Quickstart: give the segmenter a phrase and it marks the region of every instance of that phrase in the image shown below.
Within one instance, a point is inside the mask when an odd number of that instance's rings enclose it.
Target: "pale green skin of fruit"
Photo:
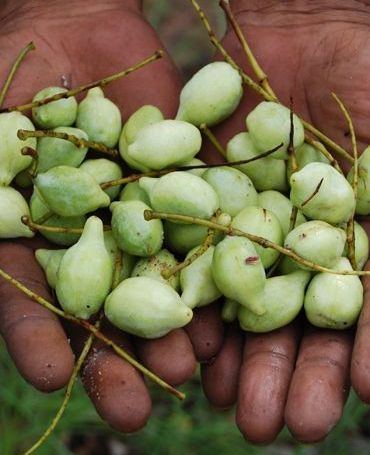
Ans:
[[[84,161],[79,168],[91,175],[98,184],[104,183],[109,181],[116,180],[122,178],[122,170],[120,166],[116,163],[112,161],[107,159],[102,158],[100,159],[93,159]],[[120,191],[121,186],[119,185],[104,190],[107,195],[113,200],[117,197]]]
[[[169,221],[164,222],[165,237],[165,241],[168,246],[170,250],[180,254],[186,254],[193,248],[197,246],[202,243],[205,239],[208,232],[208,228],[203,226],[189,224],[185,224],[173,223]]]
[[[161,250],[163,241],[163,226],[161,220],[154,220],[146,221],[144,218],[144,210],[150,210],[150,207],[140,201],[128,201],[124,202],[115,202],[111,204],[112,218],[112,229],[114,237],[120,249],[132,255],[143,257],[148,257],[156,254]]]
[[[284,247],[291,250],[305,259],[325,267],[329,268],[333,267],[338,260],[342,255],[346,240],[346,235],[343,230],[334,227],[323,221],[315,220],[304,223],[297,227],[288,234],[284,243]],[[307,267],[299,264],[300,268],[307,270]]]
[[[78,147],[66,140],[52,137],[45,137],[38,139],[37,147],[38,158],[37,167],[37,172],[42,173],[56,166],[62,165],[66,165],[74,167],[78,167],[84,160],[88,150],[88,147]],[[83,131],[79,129],[71,127],[59,127],[54,129],[55,132],[65,133],[76,136],[80,139],[88,140],[87,134]]]
[[[121,114],[117,106],[110,100],[104,97],[104,94],[101,88],[97,87],[89,90],[85,99],[80,104],[78,107],[76,126],[86,132],[90,140],[102,143],[108,147],[114,147],[118,142],[122,127]]]
[[[44,173],[38,174],[35,180],[35,185],[43,198],[52,211],[58,215],[67,217],[80,216],[96,210],[100,208],[109,206],[111,201],[108,195],[101,189],[99,185],[91,175],[80,169],[69,166],[57,166]]]
[[[295,151],[296,160],[298,169],[302,169],[308,164],[312,162],[318,162],[329,163],[329,160],[317,149],[311,145],[307,143],[303,143],[300,147],[298,147]],[[292,173],[291,170],[290,159],[287,165],[287,175],[289,181]]]
[[[200,150],[202,142],[200,131],[190,123],[178,120],[165,120],[142,127],[137,133],[134,141],[128,145],[127,156],[132,160],[153,170],[160,170],[169,167],[179,165],[192,159]]]
[[[205,164],[202,160],[195,158],[193,158],[193,159],[187,162],[181,164],[183,165],[180,166],[188,166],[201,165],[205,165]],[[207,169],[205,168],[200,168],[198,169],[193,169],[186,171],[186,172],[190,173],[199,177],[202,177],[204,173],[205,173]]]
[[[217,288],[212,275],[212,260],[215,247],[214,246],[210,246],[205,253],[204,253],[188,266],[183,269],[180,274],[180,279],[182,291],[181,299],[188,307],[192,308],[206,306],[221,297],[221,293],[218,288]],[[200,246],[197,246],[188,253],[186,259],[193,255],[198,250]]]
[[[369,239],[367,234],[365,230],[359,223],[356,222],[354,223],[355,227],[355,258],[357,267],[356,270],[362,270],[367,261],[369,257]],[[347,242],[343,252],[343,256],[348,256],[348,247]]]
[[[238,310],[240,306],[241,305],[237,302],[229,299],[225,299],[222,310],[221,315],[223,321],[227,323],[231,323],[234,322],[237,318]]]
[[[153,256],[146,258],[139,259],[132,271],[131,276],[134,277],[144,276],[153,278],[168,284],[176,291],[179,291],[180,287],[180,273],[178,272],[170,277],[169,279],[162,278],[162,272],[169,270],[176,266],[179,263],[176,259],[172,253],[165,249],[163,249]]]
[[[278,219],[280,223],[284,238],[287,235],[290,229],[290,219],[293,207],[291,201],[284,195],[277,191],[269,190],[271,191],[265,191],[258,194],[258,205],[263,208],[273,213]],[[295,226],[298,226],[306,221],[305,217],[298,210]]]
[[[4,187],[0,186],[0,238],[9,238],[26,237],[31,238],[35,235],[27,226],[23,224],[21,220],[22,216],[26,216],[30,217],[30,211],[27,202],[20,193],[11,187]]]
[[[67,250],[66,249],[56,250],[39,249],[35,251],[35,256],[38,262],[43,269],[48,283],[51,288],[55,289],[57,281],[58,273],[61,262]]]
[[[283,233],[278,218],[271,212],[263,208],[253,206],[255,207],[245,207],[233,220],[231,224],[233,228],[238,229],[244,232],[265,238],[281,246],[283,243]],[[255,242],[256,251],[265,269],[269,267],[277,260],[279,253],[277,250],[270,248],[264,248]]]
[[[39,128],[50,129],[62,126],[70,126],[75,123],[77,114],[78,105],[74,96],[51,102],[42,106],[38,107],[32,109],[32,116],[35,123]],[[66,93],[67,89],[59,87],[47,87],[37,93],[33,99],[33,101],[39,101],[60,93]]]
[[[44,226],[74,228],[83,228],[86,221],[86,216],[66,217],[62,217],[57,215],[53,215],[48,220],[43,223]],[[77,242],[80,237],[80,234],[68,233],[57,233],[40,230],[41,235],[50,241],[58,245],[69,246]],[[50,209],[35,188],[30,200],[30,210],[33,221],[36,221],[48,213]]]
[[[149,206],[150,202],[149,197],[144,189],[140,188],[138,180],[133,182],[130,182],[125,185],[120,194],[119,200],[122,201],[138,200],[143,202]]]
[[[370,212],[370,153],[370,147],[367,147],[360,156],[358,160],[358,187],[357,192],[356,213],[362,215],[368,215]],[[347,179],[352,185],[354,172],[352,168],[348,174]]]
[[[149,171],[149,169],[145,164],[141,164],[130,158],[128,154],[128,146],[133,142],[134,142],[139,131],[146,126],[162,121],[164,118],[162,113],[157,107],[150,105],[145,105],[132,114],[125,124],[122,130],[119,141],[119,151],[124,161],[132,168],[145,172]]]
[[[164,212],[210,219],[219,206],[219,200],[216,192],[210,185],[201,178],[195,175],[186,172],[178,171],[163,176],[157,179],[155,178],[143,177],[139,180],[139,184],[149,195],[151,206],[154,210]]]
[[[287,150],[289,145],[290,129],[290,110],[283,105],[273,102],[263,101],[254,108],[248,115],[246,119],[246,123],[250,137],[258,151],[262,152],[270,150],[283,143],[282,147],[278,151],[274,152],[271,156],[278,159],[287,159],[288,155]],[[304,128],[299,118],[293,113],[293,123],[294,131],[293,144],[296,149],[304,143]]]
[[[113,231],[104,231],[104,238],[105,246],[111,258],[113,271],[116,266],[116,260],[118,251],[122,252],[121,253],[121,267],[120,274],[118,283],[130,277],[133,269],[137,260],[136,257],[125,252],[119,250],[118,245],[113,235]]]
[[[153,278],[145,277],[134,277],[123,281],[111,293],[106,300],[105,305],[105,315],[112,324],[124,331],[138,336],[151,339],[162,337],[172,330],[184,326],[189,323],[192,318],[192,310],[185,305],[179,296],[170,285]]]
[[[63,257],[59,268],[56,286],[56,293],[59,303],[65,311],[77,317],[88,319],[99,310],[110,290],[113,276],[113,271],[111,258],[105,246],[103,231],[103,225],[100,219],[94,216],[87,219],[84,230],[77,244],[68,249]]]
[[[204,124],[211,126],[216,125],[231,115],[235,110],[239,104],[243,93],[241,76],[231,65],[225,62],[213,62],[203,67],[186,83],[181,92],[180,97],[180,104],[176,118],[187,121],[197,126]]]
[[[255,187],[258,191],[273,190],[284,192],[288,190],[288,186],[286,172],[286,165],[285,161],[276,159],[268,156],[249,163],[237,166],[235,167],[248,176],[252,181]],[[245,160],[253,158],[261,154],[254,145],[248,133],[242,132],[233,137],[228,143],[226,150],[227,161],[229,162]]]
[[[293,260],[289,257],[285,255],[284,256],[279,264],[277,269],[280,275],[286,275],[297,271],[302,270],[298,263]]]
[[[225,237],[215,248],[212,263],[212,272],[213,278],[217,287],[225,297],[236,301],[240,304],[246,306],[252,311],[259,315],[263,314],[266,310],[259,302],[251,302],[250,297],[263,291],[266,281],[265,271],[252,242],[245,238],[241,237]]]
[[[354,325],[360,313],[363,303],[363,287],[358,276],[342,275],[338,275],[326,273],[318,273],[312,280],[307,290],[304,302],[304,306],[307,318],[314,325],[318,327],[337,329],[346,329],[351,326]],[[337,271],[352,270],[349,262],[347,258],[340,258],[333,267]]]
[[[16,186],[20,187],[21,188],[28,188],[32,186],[33,184],[30,174],[29,175],[30,165],[28,168],[22,171],[18,174],[16,176],[14,180]]]
[[[12,181],[16,175],[30,166],[32,159],[30,156],[24,156],[20,153],[23,147],[30,147],[36,149],[36,138],[29,138],[22,142],[17,136],[17,131],[20,129],[24,129],[34,131],[35,129],[31,121],[25,116],[18,112],[12,112],[10,113],[4,113],[0,114],[0,135],[1,139],[0,144],[0,186],[8,186]]]
[[[343,175],[338,172],[335,168],[325,163],[316,163],[308,163],[303,169],[292,174],[290,181],[291,189],[290,198],[293,204],[302,211],[307,218],[321,220],[325,221],[331,224],[340,224],[348,221],[355,207],[355,199],[353,189]],[[313,194],[316,190],[322,178],[322,183],[317,193],[305,204],[304,204]]]
[[[238,310],[238,317],[242,330],[260,333],[269,332],[289,324],[299,313],[303,305],[305,288],[310,279],[310,273],[301,270],[284,276],[279,276],[267,279],[265,288],[260,294],[253,296],[253,300],[266,308],[266,312],[259,316],[250,311],[246,307],[240,306]]]
[[[237,215],[244,207],[257,205],[257,193],[251,180],[247,176],[237,169],[225,166],[208,169],[202,176],[205,181],[211,185],[218,195],[220,208],[222,211],[227,213],[232,216]]]

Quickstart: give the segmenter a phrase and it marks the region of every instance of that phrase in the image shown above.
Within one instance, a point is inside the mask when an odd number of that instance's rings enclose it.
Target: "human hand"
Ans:
[[[142,16],[139,0],[83,1],[69,0],[48,2],[41,0],[0,2],[0,15],[2,22],[0,37],[1,60],[0,67],[0,80],[4,80],[10,64],[19,50],[32,39],[38,49],[28,56],[22,65],[6,99],[6,105],[21,104],[30,100],[37,91],[48,86],[60,86],[62,77],[73,87],[95,80],[128,67],[151,55],[161,45],[155,33]],[[21,374],[38,389],[48,392],[61,388],[68,382],[73,368],[74,352],[78,353],[86,334],[69,327],[70,345],[59,320],[50,312],[29,299],[8,283],[0,279],[0,329],[10,353]],[[135,431],[145,424],[151,412],[151,399],[143,379],[135,369],[99,343],[94,344],[92,354],[83,366],[82,376],[85,387],[99,414],[117,430],[128,432]],[[198,313],[186,331],[179,329],[158,340],[142,340],[130,338],[106,325],[102,330],[119,344],[137,353],[141,361],[155,373],[174,386],[185,382],[194,372],[197,358],[207,359],[219,350],[224,332],[215,305]],[[120,106],[124,119],[144,104],[155,104],[168,116],[176,112],[180,79],[168,56],[117,82],[106,88],[107,96]],[[0,267],[39,294],[50,300],[51,296],[40,268],[35,260],[32,250],[46,244],[38,237],[31,241],[5,242],[0,243]]]
[[[348,393],[351,378],[354,389],[365,402],[370,402],[369,320],[370,316],[369,279],[364,279],[365,303],[359,323],[352,354],[354,335],[352,330],[342,331],[322,330],[309,326],[304,327],[304,320],[267,334],[245,334],[243,361],[240,356],[241,337],[235,328],[230,329],[224,346],[211,364],[203,366],[202,372],[204,389],[211,403],[218,407],[227,407],[237,400],[236,423],[245,437],[254,443],[268,443],[274,440],[285,423],[294,437],[303,442],[314,442],[323,439],[340,419]],[[353,118],[360,152],[370,140],[367,124],[370,113],[370,106],[362,92],[369,83],[368,59],[368,11],[365,2],[349,1],[265,1],[235,0],[230,3],[254,53],[269,77],[270,83],[280,99],[288,106],[290,97],[294,100],[294,110],[344,147],[350,149],[346,123],[331,96],[332,91],[336,92],[345,103]],[[224,146],[231,137],[244,130],[246,114],[262,99],[247,89],[237,113],[213,131]],[[232,56],[248,74],[253,75],[245,56],[233,32],[229,30],[223,43]],[[370,234],[369,224],[364,226]]]

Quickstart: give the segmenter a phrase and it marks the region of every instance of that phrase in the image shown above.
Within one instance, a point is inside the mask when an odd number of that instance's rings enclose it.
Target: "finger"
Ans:
[[[224,341],[221,349],[217,355],[208,362],[201,365],[201,374],[203,390],[210,403],[215,407],[223,409],[231,407],[236,402],[239,378],[239,372],[242,360],[243,342],[243,335],[240,329],[235,325],[228,325]]]
[[[327,330],[320,330],[316,329],[304,336],[299,352],[295,371],[293,375],[289,391],[285,414],[286,423],[293,436],[300,441],[309,443],[323,440],[341,417],[348,391],[349,383],[349,369],[352,346],[352,337],[350,332],[342,332]]]
[[[39,390],[49,392],[65,386],[69,379],[73,369],[74,357],[66,336],[56,316],[40,305],[30,299],[8,282],[0,277],[0,331],[3,336],[9,352],[14,361],[17,368],[24,378]],[[51,300],[43,274],[35,259],[32,251],[24,246],[11,243],[0,243],[0,267],[29,288],[46,299]]]
[[[359,321],[358,322],[357,329],[352,356],[351,367],[351,383],[354,389],[363,402],[370,403],[370,360],[369,356],[370,344],[370,277],[367,276],[363,278],[364,294],[364,304]],[[365,269],[370,270],[370,260],[366,265]]]
[[[197,362],[194,353],[192,345],[186,333],[183,329],[177,329],[172,331],[165,336],[158,339],[149,340],[140,338],[135,339],[135,345],[138,356],[145,365],[152,371],[164,380],[174,386],[182,384],[192,377],[195,371]]]
[[[204,361],[208,360],[217,354],[221,348],[223,342],[224,334],[223,321],[222,323],[220,305],[216,303],[204,307],[195,309],[192,321],[185,327],[185,329],[193,346],[195,355],[198,361]]]
[[[290,381],[294,366],[298,341],[298,330],[296,325],[290,325],[267,334],[253,334],[247,333],[244,350],[243,362],[240,374],[236,420],[237,425],[246,439],[254,443],[271,443],[277,436],[284,424],[284,409],[289,388]]]
[[[85,363],[82,373],[82,380],[85,388],[99,415],[113,428],[124,433],[129,433],[137,431],[145,425],[151,413],[151,399],[149,393],[142,377],[138,371],[126,361],[120,358],[108,347],[97,340],[93,345],[92,351]],[[127,350],[132,351],[132,346],[128,337],[111,326],[106,326],[101,329],[111,339]]]

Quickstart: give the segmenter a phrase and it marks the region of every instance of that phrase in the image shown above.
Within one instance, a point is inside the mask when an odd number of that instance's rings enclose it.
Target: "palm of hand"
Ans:
[[[258,2],[244,2],[233,1],[238,14],[238,19],[253,51],[268,76],[272,87],[282,101],[289,106],[289,97],[293,97],[295,111],[319,128],[340,144],[350,150],[350,142],[344,133],[349,129],[331,95],[332,90],[338,94],[351,112],[359,141],[360,153],[370,138],[366,123],[370,113],[370,105],[363,97],[362,93],[369,79],[367,56],[368,48],[364,44],[369,32],[364,22],[364,12],[350,9],[344,21],[342,12],[318,7],[315,11],[297,12],[298,8],[271,2],[272,7],[260,8]],[[315,329],[309,326],[302,339],[299,333],[302,324],[297,321],[292,325],[266,335],[247,335],[244,350],[244,359],[241,369],[236,420],[240,429],[247,439],[257,442],[269,442],[275,438],[285,421],[293,435],[299,440],[310,442],[324,438],[340,418],[348,392],[353,338],[352,333]],[[367,327],[369,317],[365,309],[360,322],[352,360],[352,382],[360,396],[368,402],[370,394],[370,378],[366,371]],[[245,129],[245,116],[261,99],[247,89],[242,102],[236,113],[217,129],[217,135],[224,144],[237,133]],[[238,63],[251,75],[246,58],[232,31],[224,38],[224,45]]]

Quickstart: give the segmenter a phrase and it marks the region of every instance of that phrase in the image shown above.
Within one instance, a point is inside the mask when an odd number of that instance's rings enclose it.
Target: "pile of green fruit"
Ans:
[[[126,332],[146,338],[157,338],[190,322],[193,309],[223,298],[223,318],[229,322],[237,319],[244,331],[267,332],[288,324],[304,309],[308,320],[316,326],[343,329],[356,323],[363,303],[363,289],[359,277],[352,272],[345,228],[353,213],[370,214],[370,148],[366,149],[359,160],[357,201],[352,186],[353,170],[345,177],[316,148],[306,143],[302,122],[285,107],[275,102],[262,102],[246,116],[246,129],[230,140],[226,150],[227,163],[209,167],[196,158],[202,147],[201,125],[212,127],[229,117],[239,105],[243,91],[240,73],[224,61],[206,65],[183,87],[176,119],[165,119],[157,106],[142,106],[122,126],[120,110],[98,87],[91,89],[79,105],[73,96],[33,108],[31,120],[19,112],[0,113],[0,238],[33,237],[36,230],[61,249],[38,249],[35,255],[65,312],[86,320],[103,309],[110,322]],[[361,225],[355,222],[354,258],[357,270],[362,270],[369,254],[368,237]],[[36,94],[34,100],[41,100],[66,90],[58,87],[49,87]],[[110,158],[88,159],[89,145],[106,152]],[[33,186],[33,192],[29,202],[12,186]],[[291,152],[295,155],[296,166],[291,166]],[[293,257],[284,255],[284,251],[293,252]],[[131,168],[136,174],[127,179]],[[119,148],[118,158],[112,153]]]

